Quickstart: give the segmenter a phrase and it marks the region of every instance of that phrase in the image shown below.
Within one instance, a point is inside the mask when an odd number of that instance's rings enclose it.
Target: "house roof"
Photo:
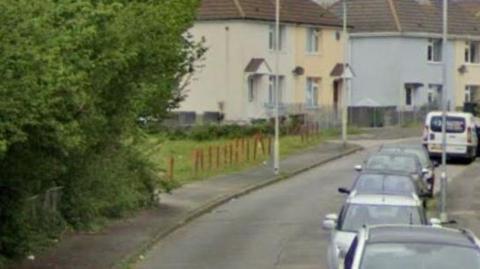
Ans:
[[[433,33],[438,34],[442,32],[442,0],[355,0],[353,1],[348,1],[348,6],[349,24],[353,25],[353,33],[378,33],[382,32],[415,33]],[[459,2],[455,2],[449,1],[449,34],[460,35],[471,35],[480,36],[480,19],[478,20],[470,13],[466,12]],[[342,5],[340,1],[333,5],[330,9],[340,16],[342,13]]]
[[[459,6],[465,10],[466,11],[474,15],[474,16],[480,20],[480,0],[457,0],[456,2],[458,6]]]
[[[197,20],[228,20],[239,19],[252,20],[275,21],[275,0],[202,0],[197,16]],[[281,9],[280,14],[280,20],[284,23],[293,23],[328,26],[342,26],[341,21],[330,11],[324,8],[318,4],[310,0],[280,0]]]

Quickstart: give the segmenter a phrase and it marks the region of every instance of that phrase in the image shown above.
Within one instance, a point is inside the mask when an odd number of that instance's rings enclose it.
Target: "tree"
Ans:
[[[0,64],[0,168],[0,189],[10,195],[3,196],[0,206],[0,253],[11,257],[29,250],[28,237],[35,228],[22,213],[25,198],[57,185],[64,186],[63,215],[68,222],[76,227],[100,216],[116,215],[124,209],[132,209],[143,204],[154,179],[146,171],[145,163],[125,141],[127,137],[136,136],[136,117],[146,114],[161,117],[183,100],[181,80],[194,70],[194,62],[203,56],[205,50],[201,43],[197,43],[186,33],[194,21],[197,0],[5,0],[0,2]],[[28,244],[19,243],[19,237]]]

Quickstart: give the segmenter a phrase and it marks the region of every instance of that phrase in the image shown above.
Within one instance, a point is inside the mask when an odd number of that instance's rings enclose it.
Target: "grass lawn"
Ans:
[[[238,171],[264,163],[269,159],[268,148],[268,137],[263,137],[263,151],[262,149],[261,142],[257,140],[256,147],[256,155],[254,151],[255,138],[248,138],[233,140],[198,141],[188,140],[167,140],[162,134],[156,134],[152,135],[148,135],[145,140],[139,147],[155,165],[160,174],[166,178],[171,157],[174,159],[173,180],[180,185],[214,176]],[[283,136],[280,140],[280,153],[282,158],[316,145],[326,140],[338,138],[339,134],[338,130],[325,130],[319,134],[310,136],[308,140],[302,140],[300,136]],[[203,151],[203,169],[201,169],[201,159],[200,154],[195,158],[195,150]],[[273,139],[269,147],[273,149]],[[197,159],[197,169],[195,169],[195,159]]]

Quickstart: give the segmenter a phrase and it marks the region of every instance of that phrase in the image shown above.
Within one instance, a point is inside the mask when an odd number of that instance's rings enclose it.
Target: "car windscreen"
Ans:
[[[388,153],[393,153],[398,152],[410,154],[413,154],[417,156],[419,160],[422,165],[422,167],[428,167],[430,164],[430,160],[428,155],[423,149],[419,148],[393,148],[395,147],[389,148],[382,148],[381,152]]]
[[[480,268],[480,251],[477,249],[452,245],[448,245],[424,243],[375,243],[366,245],[361,264],[361,269],[406,269],[451,269],[455,268],[470,269],[476,269]]]
[[[422,224],[422,218],[418,207],[410,206],[375,205],[359,204],[351,204],[345,208],[344,214],[341,222],[340,231],[357,232],[362,226],[367,225],[396,224]]]
[[[354,189],[357,193],[386,194],[411,194],[416,192],[415,186],[411,178],[407,176],[393,175],[386,175],[367,174],[359,176],[356,181]]]
[[[449,116],[448,118],[447,116],[446,127],[446,132],[449,133],[462,133],[464,132],[466,127],[466,123],[465,118],[461,117],[453,117]],[[431,118],[430,127],[431,131],[436,132],[441,132],[442,130],[442,117],[440,116],[435,116]]]
[[[412,173],[416,173],[418,168],[416,162],[415,156],[386,155],[376,155],[378,156],[373,156],[367,161],[366,168],[368,170],[377,170],[394,171]]]

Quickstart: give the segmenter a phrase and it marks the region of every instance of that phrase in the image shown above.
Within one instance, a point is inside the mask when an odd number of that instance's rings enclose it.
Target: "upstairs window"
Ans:
[[[308,53],[313,53],[311,54],[317,53],[319,52],[320,40],[320,30],[316,28],[309,28],[308,27],[307,32],[306,49]]]
[[[427,56],[427,60],[430,62],[441,62],[442,60],[442,40],[440,39],[430,39],[428,45]]]
[[[480,63],[480,42],[468,42],[466,43],[465,54],[465,62],[468,63]]]
[[[269,25],[269,48],[270,50],[274,50],[276,49],[275,44],[276,42],[275,25],[271,24],[273,25]],[[285,25],[280,25],[279,48],[280,52],[282,50],[284,50],[284,45],[286,38],[286,29]]]

